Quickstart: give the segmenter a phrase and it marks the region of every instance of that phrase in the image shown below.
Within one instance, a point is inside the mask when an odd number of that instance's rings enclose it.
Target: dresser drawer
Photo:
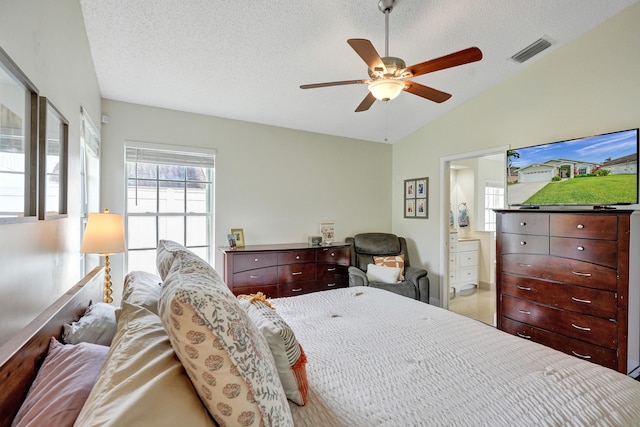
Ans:
[[[240,272],[233,274],[233,278],[234,288],[241,287],[275,284],[277,283],[277,267],[273,266],[272,267],[262,268]]]
[[[501,239],[502,244],[501,247],[502,254],[512,253],[521,254],[549,254],[549,236],[543,236],[519,234],[502,234]]]
[[[550,237],[550,253],[553,255],[581,260],[613,268],[617,268],[617,242],[610,240],[580,239],[575,238]]]
[[[503,317],[501,320],[501,329],[508,333],[536,342],[588,361],[599,364],[612,369],[617,370],[617,350],[611,349],[598,346],[547,331]]]
[[[334,263],[342,265],[349,265],[350,253],[350,247],[344,247],[342,248],[323,248],[317,251],[317,257],[316,261],[319,263]]]
[[[617,305],[616,292],[607,291],[560,283],[551,282],[506,274],[502,275],[502,293],[524,299],[566,310],[608,319],[617,319]]]
[[[522,276],[526,276],[561,282],[598,289],[617,291],[617,274],[616,270],[582,261],[563,258],[546,255],[530,255],[509,254],[501,256],[501,272],[511,273]]]
[[[467,267],[459,268],[458,271],[457,281],[462,284],[478,284],[478,270],[476,265],[472,267]]]
[[[278,258],[278,265],[290,264],[299,263],[309,263],[315,261],[315,252],[307,250],[303,250],[299,251],[292,251],[280,252],[277,254]]]
[[[523,213],[515,212],[507,215],[502,214],[501,227],[503,233],[527,234],[540,235],[549,235],[549,214],[529,213]]]
[[[299,295],[314,292],[315,288],[315,282],[311,281],[304,282],[285,284],[280,284],[278,287],[278,297],[287,297]]]
[[[613,240],[617,239],[617,215],[596,215],[574,214],[559,214],[551,217],[550,222],[550,235],[554,236]]]
[[[347,273],[347,266],[334,264],[316,264],[316,279],[319,280],[326,278],[328,279],[336,277],[346,277]]]
[[[512,297],[502,294],[502,313],[505,317],[543,329],[611,349],[617,348],[617,323],[604,319],[575,313],[537,304],[530,301]]]
[[[235,254],[233,257],[233,272],[235,273],[247,270],[257,269],[258,268],[277,265],[277,255],[274,253],[248,253],[246,254]]]
[[[304,264],[298,264],[280,265],[277,267],[278,283],[290,283],[307,281],[311,281],[315,280],[315,263],[306,263]]]
[[[460,240],[458,241],[457,250],[458,252],[469,251],[478,251],[480,246],[478,240]]]
[[[339,288],[343,288],[348,286],[348,279],[345,275],[341,277],[324,278],[316,282],[314,289],[314,291],[321,291]]]

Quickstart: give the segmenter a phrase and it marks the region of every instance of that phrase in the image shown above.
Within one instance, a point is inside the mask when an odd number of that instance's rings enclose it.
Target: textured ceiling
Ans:
[[[385,49],[385,18],[377,8],[378,0],[307,0],[297,1],[273,0],[80,0],[98,80],[103,98],[359,139],[392,143],[412,133],[604,21],[639,0],[398,0],[389,18],[389,55],[403,58],[408,66],[473,46],[480,47],[484,56],[481,61],[416,77],[415,81],[452,94],[452,98],[440,105],[405,92],[388,103],[376,102],[368,112],[354,113],[355,109],[367,93],[366,84],[302,90],[300,84],[368,78],[366,65],[345,41],[350,38],[368,38],[383,57]],[[554,41],[555,45],[523,64],[517,64],[508,58],[543,36]]]

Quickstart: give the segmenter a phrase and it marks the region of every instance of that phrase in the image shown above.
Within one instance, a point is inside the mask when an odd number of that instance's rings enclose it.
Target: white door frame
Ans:
[[[441,307],[448,309],[449,297],[448,288],[449,290],[449,228],[450,184],[450,164],[454,161],[473,158],[482,157],[490,155],[501,154],[505,155],[505,166],[506,164],[506,153],[510,146],[505,145],[497,147],[476,151],[440,157],[440,216],[441,220],[439,241],[443,243],[440,247],[440,269],[442,276],[440,283],[440,291]],[[506,170],[505,168],[504,178],[506,187]]]

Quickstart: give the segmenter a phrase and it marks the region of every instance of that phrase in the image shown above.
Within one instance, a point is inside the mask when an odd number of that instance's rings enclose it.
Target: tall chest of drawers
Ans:
[[[529,212],[501,210],[497,211],[497,322],[498,328],[526,339],[532,340],[575,356],[626,373],[627,362],[630,222],[631,211],[533,211]]]
[[[235,295],[261,292],[272,298],[290,296],[348,286],[349,244],[336,244],[329,246],[310,246],[306,244],[277,244],[275,245],[256,245],[233,249],[222,249],[224,253],[224,280]]]

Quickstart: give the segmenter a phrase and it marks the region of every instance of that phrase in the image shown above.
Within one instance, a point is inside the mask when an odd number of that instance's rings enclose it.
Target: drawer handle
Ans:
[[[586,331],[591,331],[591,328],[586,327],[582,327],[572,323],[572,327],[573,327],[579,330]]]
[[[258,260],[260,259],[256,258],[255,257],[254,262],[258,262]]]
[[[336,270],[335,266],[334,268],[328,268],[327,271],[330,272],[335,271]]]
[[[530,336],[518,331],[517,333],[516,331],[516,335],[522,338],[527,339],[531,339],[531,336]]]
[[[591,359],[592,357],[588,355],[584,355],[576,352],[574,351],[572,351],[572,354],[577,357],[584,359]]]
[[[531,267],[532,265],[530,264],[518,263],[519,266],[524,267]]]
[[[531,313],[531,312],[526,310],[520,309],[518,309],[518,313],[519,312],[526,315],[530,315]]]
[[[336,283],[331,283],[327,284],[327,287],[332,287],[336,286]]]
[[[300,288],[296,288],[291,290],[293,291],[291,292],[300,292],[304,289]]]
[[[520,226],[524,227],[525,225],[526,227],[526,222],[520,222]]]
[[[577,229],[584,229],[584,225],[582,224],[578,224],[577,227]]]
[[[589,300],[580,299],[575,297],[570,298],[574,301],[587,304],[591,304],[592,302]]]
[[[527,244],[526,241],[520,241],[520,245],[523,246]]]
[[[333,252],[329,255],[333,257],[335,256],[335,253]]]
[[[592,275],[593,274],[587,273],[583,273],[572,271],[572,274],[583,277],[591,277]]]
[[[586,249],[582,246],[578,246],[577,249],[579,251],[583,251]]]
[[[292,272],[293,277],[294,276],[298,275],[302,275],[304,273],[302,272]]]
[[[250,275],[250,279],[258,279],[260,276],[261,275]]]
[[[517,284],[517,288],[524,291],[531,291],[531,287],[526,287],[518,285]]]
[[[300,256],[296,256],[296,260],[299,260],[300,258]]]

